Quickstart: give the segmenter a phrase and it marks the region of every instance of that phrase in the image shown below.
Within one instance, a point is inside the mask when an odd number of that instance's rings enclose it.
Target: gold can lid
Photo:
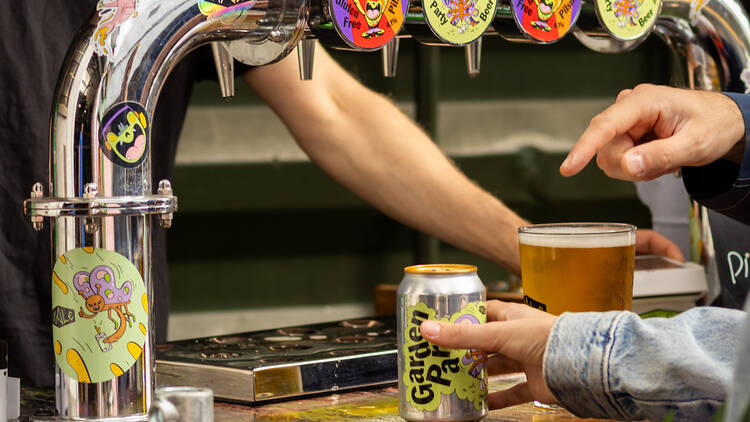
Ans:
[[[461,274],[477,272],[477,267],[473,265],[457,264],[425,264],[421,265],[414,265],[405,267],[403,272],[414,274]]]

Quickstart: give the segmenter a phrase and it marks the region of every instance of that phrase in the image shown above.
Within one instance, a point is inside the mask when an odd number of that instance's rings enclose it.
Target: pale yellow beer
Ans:
[[[518,229],[524,302],[529,305],[556,315],[566,312],[622,310],[631,310],[635,254],[635,227],[627,224],[601,223],[563,223],[526,226]]]

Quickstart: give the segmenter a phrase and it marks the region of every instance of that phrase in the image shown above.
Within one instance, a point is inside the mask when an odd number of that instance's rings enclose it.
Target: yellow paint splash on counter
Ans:
[[[376,421],[404,421],[398,415],[398,398],[395,397],[382,400],[374,401],[367,404],[349,404],[324,407],[296,412],[286,412],[282,415],[273,415],[263,416],[263,420],[278,421],[299,421],[299,420],[324,422],[331,421],[337,421],[357,419],[364,419]]]

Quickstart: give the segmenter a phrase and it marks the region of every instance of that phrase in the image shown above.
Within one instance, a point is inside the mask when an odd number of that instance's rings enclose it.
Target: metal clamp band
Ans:
[[[177,209],[177,197],[172,195],[162,195],[135,196],[99,197],[90,199],[80,198],[31,198],[24,201],[24,211],[27,215],[49,217],[71,216],[76,217],[107,216],[162,214],[174,213]]]

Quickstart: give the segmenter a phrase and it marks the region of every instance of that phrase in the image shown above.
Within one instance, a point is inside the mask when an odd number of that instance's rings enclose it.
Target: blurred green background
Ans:
[[[499,266],[441,243],[438,251],[412,230],[388,218],[340,187],[310,161],[285,156],[299,157],[290,136],[277,127],[281,122],[260,118],[252,132],[239,137],[245,148],[253,149],[253,132],[272,131],[264,139],[271,145],[291,145],[289,154],[274,152],[245,160],[202,159],[197,153],[190,157],[190,128],[184,129],[173,186],[181,204],[167,239],[173,315],[182,313],[371,302],[375,284],[400,282],[403,266],[431,260],[478,264],[481,279],[489,284],[509,277]],[[664,44],[653,36],[632,52],[614,55],[591,52],[570,35],[557,44],[546,46],[515,44],[494,36],[484,38],[481,74],[473,79],[467,76],[463,49],[418,46],[413,40],[401,40],[397,77],[383,78],[379,53],[332,51],[333,56],[367,86],[389,96],[435,134],[435,138],[468,176],[532,222],[600,220],[630,222],[642,227],[650,227],[649,211],[637,200],[633,184],[609,180],[592,164],[575,179],[563,179],[557,172],[565,150],[523,142],[525,133],[533,133],[537,124],[551,119],[565,124],[563,145],[571,145],[594,113],[613,100],[619,91],[642,82],[680,84],[670,80],[673,59]],[[206,114],[247,110],[268,113],[267,109],[238,78],[236,98],[229,104],[223,104],[217,83],[200,83],[196,88],[189,113]],[[460,145],[451,149],[450,123],[444,109],[459,113],[470,108],[498,118],[484,130],[482,123],[471,137],[471,152],[462,152]],[[512,110],[522,102],[529,111],[512,117],[497,110]],[[500,148],[509,132],[514,132],[514,147]],[[232,121],[214,123],[222,130],[231,130]],[[214,295],[199,294],[208,282]],[[192,133],[200,141],[215,134]],[[553,126],[546,137],[558,136]],[[231,150],[231,141],[220,145]]]

